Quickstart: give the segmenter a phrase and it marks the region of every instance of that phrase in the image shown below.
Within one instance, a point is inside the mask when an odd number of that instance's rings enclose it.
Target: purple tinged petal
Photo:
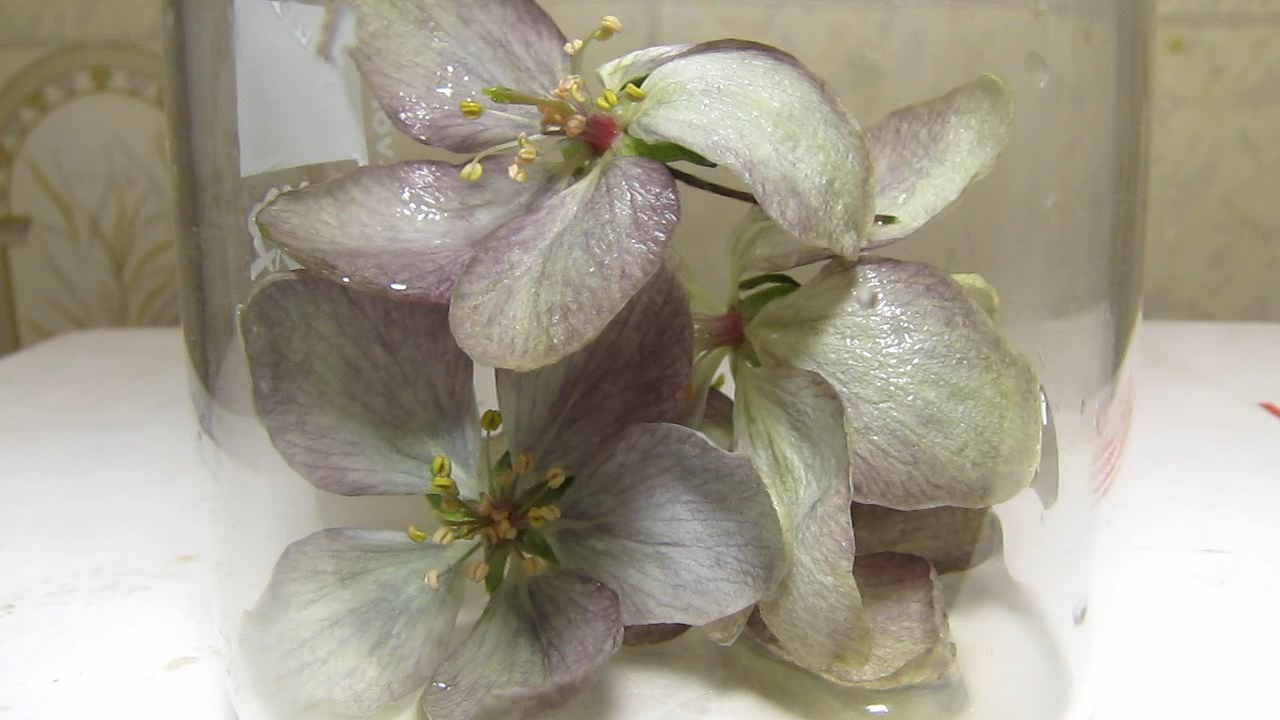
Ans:
[[[647,95],[628,132],[646,142],[674,142],[736,172],[747,182],[764,209],[779,225],[806,244],[856,258],[870,231],[874,204],[870,157],[859,130],[824,84],[791,56],[763,44],[724,40],[698,45],[654,70],[642,86]]]
[[[479,444],[472,364],[450,339],[444,306],[400,303],[309,275],[292,275],[270,282],[255,292],[241,314],[241,328],[248,357],[258,415],[277,449],[293,469],[318,488],[345,495],[418,494],[430,486],[432,457],[443,453],[453,461],[454,477],[467,488],[474,482]]]
[[[954,663],[955,647],[950,641],[943,594],[936,574],[926,560],[908,555],[881,553],[857,559],[853,571],[860,589],[871,634],[871,654],[853,663],[841,659],[817,673],[830,681],[869,690],[891,690],[936,682],[944,677]],[[757,616],[749,626],[750,635],[767,649],[786,660],[793,661],[767,626]]]
[[[952,205],[972,182],[988,173],[1007,143],[1012,122],[1012,104],[1004,83],[995,76],[985,75],[977,80],[931,100],[895,111],[866,131],[866,142],[870,151],[876,186],[876,213],[895,216],[896,223],[874,226],[868,249],[879,247],[911,234]]]
[[[546,93],[569,73],[569,58],[561,49],[566,40],[549,16],[532,0],[348,0],[356,10],[357,46],[351,51],[364,78],[395,124],[405,133],[429,145],[469,154],[515,138],[521,131],[537,132],[540,115],[533,107],[496,106],[513,118],[489,112],[472,121],[459,112],[459,102],[475,99],[491,110],[495,107],[484,98],[482,90],[499,85],[529,93]]]
[[[510,160],[494,158],[483,161],[484,173],[479,181],[469,182],[459,178],[459,166],[441,162],[423,161],[359,168],[328,182],[284,193],[260,212],[257,221],[268,237],[313,271],[359,288],[409,299],[448,303],[455,280],[482,242],[498,227],[526,211],[534,202],[551,192],[552,178],[544,173],[531,174],[530,182],[516,184],[508,178],[505,166]]]
[[[768,494],[747,458],[721,450],[695,431],[673,424],[634,425],[593,467],[578,475],[573,488],[560,503],[564,524],[557,528],[558,553],[565,565],[599,578],[619,593],[626,625],[669,623],[703,625],[753,605],[774,588],[784,567],[784,550],[778,520]]]
[[[1007,500],[1028,486],[1039,463],[1041,434],[1040,385],[1028,361],[1005,339],[985,311],[972,302],[958,283],[931,266],[868,256],[855,264],[841,259],[829,263],[819,276],[792,294],[767,306],[746,329],[754,348],[769,362],[803,368],[821,374],[842,397],[854,480],[854,501],[906,511],[942,506],[987,507]]]
[[[886,551],[917,556],[928,560],[940,574],[962,571],[978,566],[1000,551],[1002,544],[1002,528],[997,515],[988,508],[977,509],[945,507],[913,511],[899,511],[870,505],[854,504],[851,511],[859,555],[871,555]]]
[[[593,683],[622,642],[623,632],[618,596],[609,587],[588,577],[564,571],[532,578],[510,577],[492,597],[478,623],[462,643],[445,659],[421,698],[422,709],[430,720],[517,720],[534,717],[567,703]]]
[[[679,280],[669,271],[661,268],[590,345],[557,363],[524,374],[500,369],[496,374],[497,392],[507,429],[505,433],[512,452],[532,451],[541,468],[560,467],[573,476],[620,438],[628,427],[640,423],[672,420],[682,407],[689,381],[692,346],[692,323],[687,300]]]
[[[401,532],[336,529],[318,532],[289,546],[279,560],[266,591],[242,625],[240,647],[251,675],[280,717],[308,716],[308,711],[331,711],[363,716],[422,687],[444,657],[462,600],[461,574],[454,569],[468,548],[466,542],[447,547],[413,542]],[[431,590],[423,580],[430,570],[438,571],[439,590]]]
[[[589,344],[663,264],[663,258],[678,219],[679,202],[672,176],[660,162],[635,157],[615,158],[573,185],[500,228],[475,255],[456,283],[451,312],[451,326],[460,346],[480,364],[522,371],[531,370],[559,361]]]

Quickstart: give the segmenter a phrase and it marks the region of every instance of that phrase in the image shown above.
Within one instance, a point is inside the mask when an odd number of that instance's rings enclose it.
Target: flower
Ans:
[[[1004,339],[991,318],[998,304],[994,290],[976,275],[949,276],[927,265],[871,256],[832,259],[806,284],[777,272],[832,257],[832,252],[803,244],[756,209],[736,231],[731,266],[734,295],[719,311],[699,315],[695,384],[704,398],[714,369],[730,356],[736,391],[731,413],[733,448],[749,455],[777,505],[791,563],[777,591],[761,602],[745,631],[781,656],[837,682],[878,690],[940,679],[954,659],[936,573],[965,569],[988,556],[990,506],[1007,500],[1030,484],[1040,459],[1042,396],[1031,364]],[[879,246],[917,229],[954,202],[972,180],[987,172],[1008,137],[1009,104],[1002,83],[989,75],[928,102],[900,110],[867,131],[877,186],[875,211],[882,219],[869,242]],[[706,417],[725,421],[725,410],[709,411]]]
[[[860,133],[822,83],[783,51],[759,44],[731,40],[643,49],[606,64],[593,75],[582,72],[583,46],[618,33],[622,23],[609,16],[584,40],[569,41],[533,0],[348,0],[358,24],[354,58],[368,85],[399,129],[426,145],[474,156],[462,165],[423,161],[357,169],[331,182],[284,195],[258,215],[266,234],[316,272],[368,290],[422,300],[451,301],[450,324],[461,347],[478,363],[518,370],[539,368],[586,346],[660,266],[679,216],[676,182],[664,163],[685,160],[724,165],[750,184],[768,215],[801,241],[847,255],[858,253],[870,236],[868,154]]]
[[[256,292],[241,317],[258,413],[275,446],[300,475],[318,488],[343,495],[425,495],[424,515],[434,513],[439,529],[398,531],[328,529],[287,547],[260,601],[244,621],[241,644],[249,669],[282,716],[319,711],[362,716],[424,688],[419,703],[432,720],[493,716],[520,718],[562,704],[589,685],[622,641],[624,626],[705,623],[753,604],[776,584],[781,562],[781,535],[769,497],[747,459],[727,453],[691,429],[662,422],[685,401],[691,337],[687,300],[676,279],[660,270],[591,345],[556,364],[529,373],[497,372],[500,411],[476,412],[472,363],[451,339],[443,305],[398,302],[303,273],[271,282]],[[483,583],[491,596],[474,629],[451,650],[449,642],[467,579]]]

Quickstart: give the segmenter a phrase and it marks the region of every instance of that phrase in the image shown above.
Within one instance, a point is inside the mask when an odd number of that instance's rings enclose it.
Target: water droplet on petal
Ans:
[[[389,289],[396,291],[404,291],[408,289],[408,285],[404,283],[398,282],[394,282],[389,285]]]

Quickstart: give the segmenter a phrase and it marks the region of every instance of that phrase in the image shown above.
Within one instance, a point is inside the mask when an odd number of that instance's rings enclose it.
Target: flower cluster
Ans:
[[[319,489],[344,495],[405,495],[422,499],[423,522],[402,530],[328,529],[287,548],[258,604],[246,617],[239,649],[280,716],[365,715],[413,695],[431,720],[533,716],[565,703],[590,684],[625,639],[659,638],[699,625],[725,643],[744,635],[779,657],[840,683],[875,689],[933,682],[947,674],[954,657],[937,577],[982,562],[1000,540],[991,507],[1028,487],[1040,460],[1042,394],[1031,366],[996,330],[996,292],[979,277],[864,254],[922,228],[991,167],[1006,142],[1012,111],[1003,83],[987,76],[862,130],[804,65],[778,49],[738,40],[646,48],[584,72],[584,51],[624,30],[610,15],[582,39],[567,39],[533,0],[350,0],[359,39],[352,51],[362,75],[400,130],[428,145],[468,156],[463,162],[418,161],[357,169],[330,182],[281,194],[258,213],[262,232],[304,266],[259,286],[240,316],[258,413],[273,443],[293,469]],[[679,218],[677,162],[729,168],[751,188],[754,205],[731,238],[733,295],[711,304],[672,272],[670,240]],[[453,631],[468,581],[482,585],[489,599],[480,618],[459,640]],[[495,368],[499,408],[476,407],[473,363]],[[736,387],[732,399],[715,382],[726,362]],[[800,283],[791,269],[823,262],[813,279]]]

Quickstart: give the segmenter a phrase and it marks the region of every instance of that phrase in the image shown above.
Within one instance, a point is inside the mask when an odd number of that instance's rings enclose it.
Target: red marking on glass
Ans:
[[[1280,406],[1269,402],[1264,402],[1259,404],[1261,408],[1277,418],[1280,418]]]

